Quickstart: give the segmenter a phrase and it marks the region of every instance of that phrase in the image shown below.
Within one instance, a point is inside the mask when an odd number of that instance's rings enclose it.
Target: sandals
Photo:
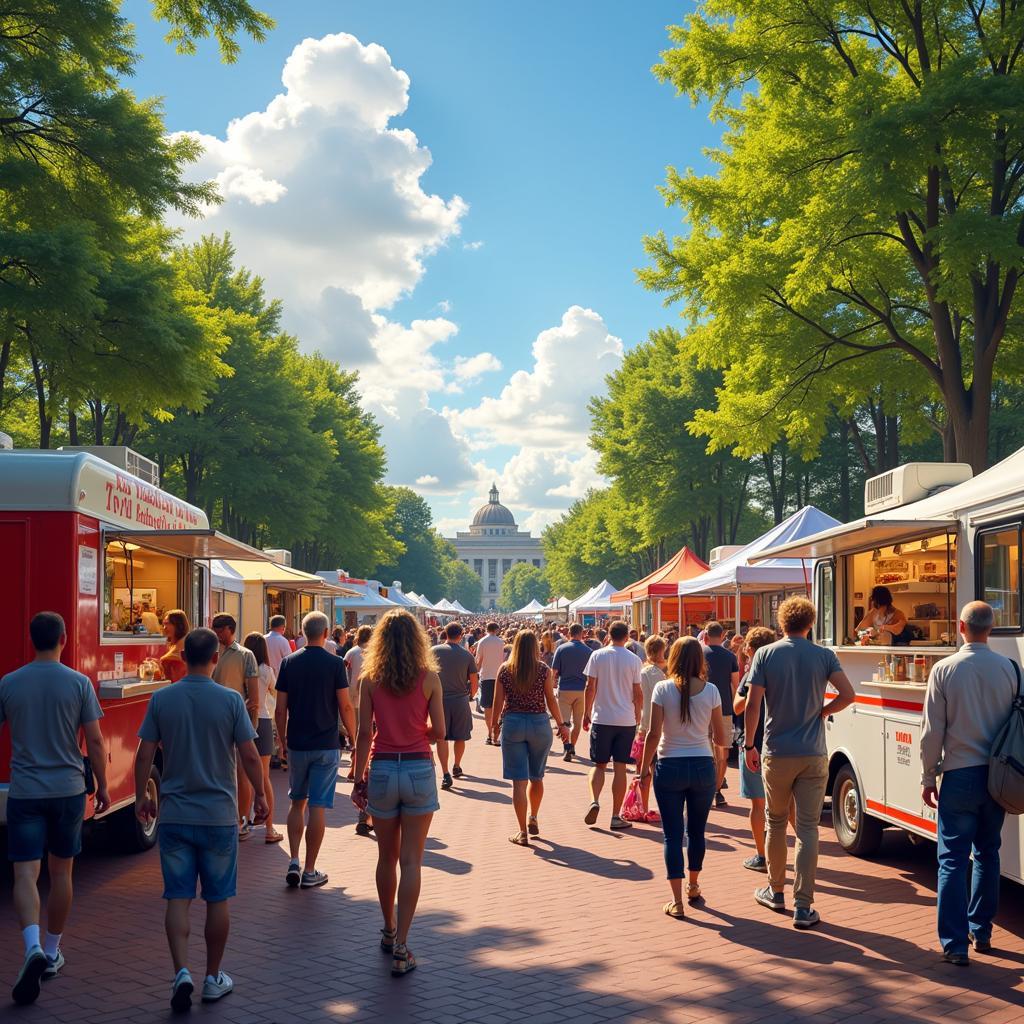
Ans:
[[[674,901],[668,901],[663,908],[665,914],[676,919],[681,919],[685,918],[685,909],[682,904]]]
[[[273,831],[265,834],[265,844],[273,844],[282,842],[284,838],[284,834]]]
[[[701,892],[700,885],[696,883],[689,883],[686,888],[686,899],[691,904],[696,904],[704,901]]]
[[[382,951],[389,954],[393,952],[395,947],[396,929],[380,929],[380,947]]]
[[[528,819],[528,831],[529,835],[535,836],[539,835],[539,826],[537,816],[531,815]]]
[[[508,837],[508,841],[514,845],[525,847],[529,847],[529,839],[527,833],[520,831]]]
[[[412,953],[405,944],[395,944],[393,948],[393,955],[391,973],[393,977],[398,977],[409,973],[414,970],[417,966],[415,958]]]

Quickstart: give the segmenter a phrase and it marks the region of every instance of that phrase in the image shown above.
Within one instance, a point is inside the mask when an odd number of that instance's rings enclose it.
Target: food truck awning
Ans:
[[[268,561],[259,562],[231,559],[227,561],[228,566],[239,574],[245,582],[259,582],[278,589],[319,594],[323,596],[362,596],[359,591],[329,583],[316,575]]]
[[[938,519],[913,519],[865,518],[820,532],[790,543],[763,550],[750,558],[752,564],[779,557],[816,559],[892,545],[956,528],[958,521],[954,516]]]
[[[104,533],[106,542],[142,542],[146,546],[170,555],[203,559],[236,559],[249,561],[272,562],[272,557],[259,550],[212,529],[159,530],[145,529],[120,529]]]

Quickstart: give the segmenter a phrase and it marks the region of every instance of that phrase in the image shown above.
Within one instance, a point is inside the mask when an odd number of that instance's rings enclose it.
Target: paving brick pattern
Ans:
[[[481,726],[465,761],[467,777],[441,798],[426,856],[422,898],[410,941],[421,967],[407,978],[391,979],[388,960],[376,948],[380,921],[374,888],[375,842],[355,837],[347,784],[340,786],[320,865],[331,877],[327,887],[306,892],[285,888],[286,850],[264,844],[259,831],[240,848],[239,895],[232,903],[233,929],[224,968],[235,978],[236,992],[218,1004],[193,1008],[195,1018],[249,1024],[331,1021],[569,1024],[587,1022],[770,1024],[973,1021],[989,1024],[1024,1020],[1024,889],[1005,882],[994,955],[963,969],[939,963],[934,929],[935,847],[911,844],[898,832],[888,836],[880,860],[864,861],[845,856],[824,819],[817,905],[824,923],[811,933],[795,932],[788,918],[756,907],[750,894],[764,878],[739,866],[752,849],[733,771],[730,808],[712,812],[703,886],[707,904],[677,922],[661,913],[666,897],[659,829],[641,825],[624,834],[584,826],[586,766],[551,758],[539,840],[527,851],[505,841],[514,828],[509,785],[500,779],[500,751],[483,745]],[[158,855],[111,855],[98,829],[77,868],[76,904],[65,945],[68,967],[29,1010],[0,1009],[4,1019],[112,1024],[166,1020],[171,971],[162,930]],[[0,956],[11,981],[21,947],[8,892],[4,892]],[[192,973],[203,971],[202,910],[197,902],[193,912]],[[284,808],[285,773],[277,772],[278,807]]]

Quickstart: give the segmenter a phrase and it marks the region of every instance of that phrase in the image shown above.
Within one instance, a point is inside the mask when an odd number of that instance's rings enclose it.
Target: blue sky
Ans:
[[[718,141],[716,127],[649,72],[667,42],[665,26],[683,20],[690,4],[604,0],[507,3],[398,0],[262,3],[279,24],[263,46],[246,41],[238,64],[221,65],[211,44],[193,58],[173,54],[143,0],[129,0],[123,10],[136,24],[143,58],[131,85],[140,96],[163,95],[169,130],[202,133],[211,157],[195,173],[219,178],[229,199],[204,225],[187,225],[189,238],[205,230],[233,230],[241,261],[263,275],[287,305],[289,324],[307,347],[319,347],[365,377],[367,404],[383,421],[394,482],[412,485],[426,495],[446,532],[467,519],[494,477],[520,520],[539,530],[597,479],[586,451],[586,400],[627,348],[677,315],[634,282],[644,232],[679,229],[678,212],[666,209],[657,191],[667,165],[703,166],[702,148]],[[252,124],[225,143],[228,121],[252,114]],[[273,98],[287,92],[287,127]],[[281,71],[298,45],[287,88]]]

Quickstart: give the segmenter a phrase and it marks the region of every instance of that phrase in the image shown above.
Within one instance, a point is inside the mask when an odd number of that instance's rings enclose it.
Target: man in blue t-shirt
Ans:
[[[6,809],[8,853],[14,873],[14,901],[25,945],[25,958],[11,994],[15,1004],[26,1005],[38,999],[41,979],[55,978],[65,963],[60,943],[72,900],[72,872],[74,860],[81,848],[81,832],[86,803],[85,768],[78,740],[80,728],[84,733],[96,784],[94,812],[103,813],[110,805],[105,772],[106,758],[99,720],[103,716],[91,680],[60,662],[67,639],[64,619],[55,612],[40,612],[31,619],[29,630],[35,660],[0,679],[0,725],[7,723],[11,747],[11,772]],[[44,854],[48,854],[49,893],[47,901],[47,929],[44,941],[40,942],[38,879]]]
[[[562,722],[571,732],[570,741],[564,744],[563,760],[572,762],[575,752],[575,746],[581,730],[585,709],[586,667],[593,651],[583,640],[583,626],[575,622],[569,629],[569,640],[557,647],[551,668],[558,679],[558,700]]]
[[[236,756],[254,790],[254,817],[257,823],[265,821],[269,810],[264,791],[262,766],[254,741],[257,736],[241,694],[212,680],[212,674],[218,658],[218,638],[212,630],[198,627],[186,635],[183,652],[188,672],[180,681],[153,694],[138,733],[140,741],[135,760],[136,817],[150,824],[159,811],[150,789],[150,775],[158,747],[163,753],[158,834],[165,903],[165,928],[175,973],[171,994],[171,1007],[176,1013],[189,1009],[194,986],[187,964],[190,908],[199,880],[206,909],[205,935],[207,952],[202,1001],[213,1003],[233,991],[233,980],[220,969],[229,933],[228,901],[236,892],[238,835],[236,793]]]
[[[729,715],[739,683],[739,666],[737,658],[730,649],[724,646],[725,631],[721,623],[713,621],[708,624],[705,630],[706,642],[703,647],[707,670],[708,681],[714,684],[719,690],[724,714]],[[715,753],[718,772],[715,807],[723,807],[728,805],[721,791],[724,787],[730,747],[720,747],[715,745]]]

